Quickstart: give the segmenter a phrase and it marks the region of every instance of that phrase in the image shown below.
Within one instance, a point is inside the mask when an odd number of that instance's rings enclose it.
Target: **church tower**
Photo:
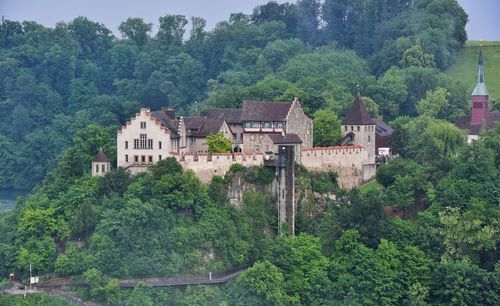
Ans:
[[[100,147],[99,151],[93,160],[92,165],[92,176],[103,176],[107,173],[110,172],[111,168],[110,162],[107,158],[102,149]]]
[[[486,86],[484,82],[484,75],[483,54],[482,50],[480,50],[478,66],[477,71],[477,80],[476,85],[472,93],[472,105],[470,121],[470,125],[481,124],[488,117],[489,101],[489,95]]]
[[[360,145],[364,147],[368,154],[368,163],[372,163],[375,164],[375,123],[368,113],[359,93],[359,91],[348,113],[342,122],[341,127],[342,136],[343,138],[342,145]]]

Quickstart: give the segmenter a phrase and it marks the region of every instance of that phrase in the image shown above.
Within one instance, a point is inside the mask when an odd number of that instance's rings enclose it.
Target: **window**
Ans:
[[[96,164],[96,173],[99,173],[99,166],[100,165]]]
[[[146,122],[140,122],[140,125],[141,129],[145,129],[146,127]]]
[[[151,163],[153,162],[153,156],[148,156],[148,162]]]
[[[128,149],[128,141],[125,141],[125,149]]]
[[[474,102],[473,108],[478,109],[482,109],[483,107],[482,102]]]
[[[260,151],[260,146],[259,145],[255,145],[254,150],[256,152]]]
[[[269,145],[266,145],[266,151],[269,151]]]
[[[368,135],[368,142],[371,142],[371,137],[372,136]]]
[[[106,172],[106,168],[105,164],[102,164],[102,165],[101,169],[103,173]]]
[[[277,125],[278,130],[279,129],[283,129],[283,122],[278,122]]]
[[[351,127],[351,131],[354,131],[354,127],[352,125]]]
[[[259,122],[252,122],[251,125],[252,128],[259,128],[260,126]]]
[[[125,155],[125,162],[129,163],[127,162],[129,162],[129,158],[128,155]]]
[[[134,162],[137,163],[139,162],[139,159],[137,155],[135,155],[134,158]]]
[[[344,126],[344,130],[347,131],[348,127],[346,126]]]
[[[253,135],[250,135],[250,140],[253,141],[255,140],[255,135],[251,134]]]
[[[163,160],[162,159],[162,155],[159,155],[158,158],[159,161]]]
[[[146,160],[144,155],[141,155],[141,162],[144,163],[145,163]]]
[[[161,149],[162,149],[162,143],[160,140],[158,143],[158,148]]]
[[[360,126],[357,126],[357,130],[359,133],[360,130]]]
[[[147,139],[147,134],[140,134],[140,138],[138,139],[134,139],[134,149],[153,149],[153,140],[151,139]]]

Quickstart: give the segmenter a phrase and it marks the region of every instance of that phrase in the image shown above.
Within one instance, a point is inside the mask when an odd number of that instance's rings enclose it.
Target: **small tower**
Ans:
[[[477,71],[477,80],[476,85],[472,93],[472,104],[470,124],[472,125],[477,124],[481,124],[488,117],[489,101],[489,96],[488,91],[484,82],[484,75],[483,54],[481,48],[479,55],[479,59]]]
[[[100,147],[99,151],[93,160],[92,165],[92,176],[103,176],[111,170],[110,163],[103,151]]]
[[[359,91],[348,113],[342,122],[341,127],[342,136],[343,138],[342,145],[360,145],[364,147],[368,154],[368,161],[375,163],[375,123],[368,113],[359,93]]]

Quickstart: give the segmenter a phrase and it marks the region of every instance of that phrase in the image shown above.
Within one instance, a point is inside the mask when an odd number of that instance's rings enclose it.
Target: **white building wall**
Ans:
[[[171,156],[172,143],[170,137],[170,131],[159,123],[155,118],[151,116],[149,109],[143,107],[130,121],[117,132],[117,166],[126,168],[130,167],[131,172],[135,173],[143,171],[148,168],[145,166],[155,163],[161,159]],[[153,139],[153,144],[152,149],[134,149],[134,139],[140,139],[140,134],[146,134],[148,139]],[[146,123],[145,128],[141,128],[141,121]],[[145,157],[144,161],[141,157]],[[137,156],[137,161],[134,157]],[[126,144],[128,141],[128,148]],[[161,150],[160,148],[161,141]]]

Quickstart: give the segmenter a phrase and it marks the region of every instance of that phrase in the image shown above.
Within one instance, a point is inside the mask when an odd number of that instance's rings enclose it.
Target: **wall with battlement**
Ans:
[[[342,188],[351,188],[359,186],[366,181],[374,177],[374,172],[371,166],[364,165],[367,159],[367,153],[362,146],[343,146],[339,147],[309,148],[301,151],[301,163],[310,170],[319,172],[334,171],[339,174],[339,183]],[[189,153],[182,155],[175,152],[169,153],[181,164],[183,168],[192,170],[204,183],[208,183],[214,175],[224,176],[233,164],[237,163],[246,167],[259,166],[264,164],[264,155],[260,152],[247,152],[231,154],[229,153],[215,153],[211,155],[205,154],[196,154]]]
[[[339,177],[338,177],[340,187],[350,189],[359,186],[373,177],[370,167],[365,166],[368,156],[366,151],[363,147],[358,145],[359,146],[344,146],[328,147],[310,148],[302,150],[301,159],[301,164],[311,171],[323,172],[330,171],[338,172]]]
[[[190,169],[199,177],[202,182],[206,183],[210,182],[211,178],[216,175],[222,176],[226,174],[232,165],[237,163],[247,167],[258,166],[264,164],[264,155],[259,152],[228,153],[214,153],[210,156],[207,154],[196,154],[188,153],[183,155],[173,152],[171,154],[181,165],[185,169]]]

